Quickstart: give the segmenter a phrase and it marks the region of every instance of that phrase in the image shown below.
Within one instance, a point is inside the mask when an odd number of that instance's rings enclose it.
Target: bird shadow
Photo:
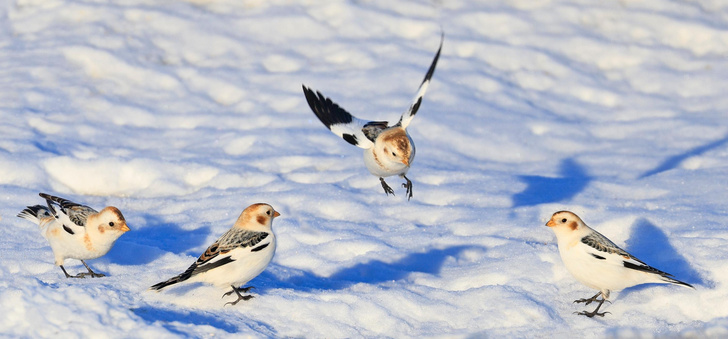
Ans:
[[[270,281],[261,290],[269,288],[285,288],[307,292],[319,290],[341,290],[360,283],[375,284],[406,279],[412,273],[418,272],[436,275],[439,274],[446,260],[453,257],[457,258],[463,251],[471,249],[485,249],[481,246],[462,245],[441,249],[431,249],[422,253],[412,253],[399,260],[389,263],[379,260],[373,260],[342,269],[327,277],[322,277],[303,270],[287,269],[276,274],[265,272],[261,274],[260,279]]]
[[[690,264],[670,243],[665,233],[656,226],[646,219],[640,217],[633,226],[630,237],[626,242],[625,246],[626,251],[647,264],[658,269],[669,273],[673,275],[675,279],[686,282],[692,285],[706,286],[708,284],[704,279],[699,272],[694,269]],[[625,289],[625,292],[638,291],[649,286],[649,284],[644,284]]]
[[[637,179],[641,179],[673,169],[679,166],[682,162],[691,157],[700,155],[704,153],[724,145],[728,142],[728,135],[727,135],[721,139],[696,147],[680,154],[669,157],[658,166],[641,174]]]
[[[144,213],[143,218],[146,222],[145,226],[126,233],[120,238],[106,256],[114,263],[122,265],[143,265],[151,262],[168,252],[185,254],[196,256],[200,253],[187,253],[192,249],[197,248],[204,243],[210,233],[210,227],[201,227],[191,230],[182,229],[178,224],[166,222],[158,216]]]
[[[559,173],[560,177],[554,178],[550,177],[523,175],[517,177],[527,185],[526,189],[519,193],[514,194],[512,198],[513,208],[524,206],[533,206],[546,203],[550,203],[564,201],[570,199],[585,189],[592,179],[588,174],[584,167],[579,164],[570,157],[561,161]]]
[[[149,306],[145,306],[137,308],[132,308],[131,311],[149,324],[153,324],[158,323],[170,332],[186,337],[191,334],[185,331],[185,324],[199,326],[210,326],[224,331],[230,333],[237,333],[241,330],[236,324],[230,323],[223,320],[218,317],[199,312],[184,310],[175,310],[156,308]],[[244,324],[257,332],[264,334],[267,332],[269,336],[275,336],[275,331],[272,326],[261,322],[245,318]]]

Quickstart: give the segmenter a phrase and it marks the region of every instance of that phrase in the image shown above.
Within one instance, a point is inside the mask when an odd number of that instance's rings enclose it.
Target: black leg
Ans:
[[[251,286],[244,288],[236,287],[231,285],[232,289],[232,290],[223,294],[223,297],[230,295],[234,292],[238,297],[235,301],[231,302],[227,302],[225,305],[231,304],[232,305],[236,305],[239,301],[244,300],[246,301],[250,299],[255,298],[251,295],[244,295],[246,296],[241,295],[241,291],[243,293],[247,293],[249,290],[254,288],[255,287]]]
[[[66,277],[67,278],[74,278],[74,276],[69,275],[63,266],[64,265],[60,265],[60,267],[62,270]]]
[[[606,313],[611,313],[609,312],[598,312],[601,306],[602,306],[606,300],[607,301],[601,292],[591,298],[587,299],[579,299],[574,302],[579,303],[584,302],[586,306],[592,302],[597,302],[599,303],[594,311],[590,312],[583,311],[581,312],[575,312],[575,314],[584,315],[590,318],[596,316],[604,317]],[[602,299],[597,301],[597,297],[602,295]]]
[[[588,305],[593,302],[597,301],[597,298],[602,294],[601,291],[597,293],[597,294],[590,298],[586,299],[585,298],[579,299],[574,301],[574,303],[585,303],[585,305]]]
[[[101,277],[105,277],[105,275],[100,273],[96,273],[93,271],[91,269],[82,259],[81,261],[88,271],[88,273],[79,273],[76,277],[82,278],[86,276],[90,276],[93,278]]]
[[[386,194],[388,195],[390,194],[395,195],[393,189],[388,185],[387,184],[381,176],[380,179],[379,177],[382,186]]]
[[[402,184],[403,187],[406,188],[406,193],[408,197],[408,201],[413,197],[412,186],[412,182],[404,175],[401,176],[406,180],[406,183]]]

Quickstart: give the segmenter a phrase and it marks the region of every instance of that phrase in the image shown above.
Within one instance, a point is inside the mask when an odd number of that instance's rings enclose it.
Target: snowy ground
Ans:
[[[0,240],[0,332],[11,337],[163,337],[244,334],[256,337],[533,337],[559,335],[595,337],[728,336],[728,209],[725,192],[728,185],[728,3],[718,0],[674,1],[505,0],[501,1],[264,1],[212,0],[166,1],[4,0],[0,5],[0,221],[5,234]],[[554,211],[568,209],[644,261],[696,286],[696,290],[664,285],[642,286],[615,293],[606,318],[590,319],[572,314],[586,308],[571,301],[595,293],[573,279],[560,261],[553,233],[544,224]],[[397,179],[389,179],[398,196],[385,196],[378,182],[363,166],[361,151],[328,132],[306,105],[300,84],[316,88],[353,113],[368,119],[395,120],[407,106],[437,49],[442,28],[446,33],[442,56],[421,109],[409,129],[418,151],[410,176],[414,183],[414,199],[407,201]],[[270,268],[252,282],[258,297],[236,307],[222,307],[221,290],[195,284],[153,294],[147,286],[183,271],[216,237],[229,228],[245,205],[267,201],[283,214],[273,225],[280,243]],[[122,210],[131,229],[107,256],[88,263],[108,278],[69,281],[54,264],[51,250],[35,226],[14,216],[26,205],[42,203],[37,192],[53,193],[98,208],[112,204]],[[75,273],[83,267],[70,259],[65,266]]]

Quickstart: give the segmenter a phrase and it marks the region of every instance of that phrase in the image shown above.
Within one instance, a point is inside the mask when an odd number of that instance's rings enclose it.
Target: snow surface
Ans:
[[[728,210],[725,191],[728,184],[728,3],[721,0],[670,1],[666,0],[337,1],[233,0],[6,0],[0,4],[0,214],[5,235],[0,240],[0,332],[9,337],[154,337],[248,335],[254,337],[521,337],[728,336]],[[544,224],[555,210],[568,209],[637,257],[694,285],[696,289],[650,284],[615,293],[605,318],[589,319],[572,313],[589,308],[571,302],[596,293],[574,280],[560,261],[553,233]],[[307,107],[300,84],[318,89],[351,112],[365,119],[396,120],[408,105],[437,49],[442,29],[446,33],[442,56],[419,113],[409,128],[418,152],[409,176],[414,181],[414,198],[408,202],[397,178],[388,179],[398,196],[385,196],[377,179],[365,170],[360,151],[327,131]],[[256,299],[223,308],[222,291],[209,286],[189,285],[154,293],[147,287],[182,271],[215,239],[230,227],[244,206],[267,201],[283,214],[273,224],[280,244],[270,269],[254,280]],[[105,279],[64,279],[37,227],[14,216],[25,206],[42,203],[38,191],[56,194],[98,208],[113,204],[122,210],[131,228],[107,256],[89,262]],[[77,260],[65,263],[72,273],[84,269]]]

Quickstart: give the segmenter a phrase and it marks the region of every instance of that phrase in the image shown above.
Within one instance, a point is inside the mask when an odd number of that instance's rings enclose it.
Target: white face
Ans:
[[[561,211],[553,214],[552,217],[546,225],[553,228],[568,228],[572,230],[578,229],[580,224],[581,219],[577,216],[571,212],[567,211]]]
[[[267,204],[255,204],[248,207],[244,212],[252,221],[264,226],[270,226],[274,218],[280,216],[280,213],[274,210],[273,207]]]
[[[387,161],[397,163],[401,163],[409,166],[409,162],[412,152],[412,146],[409,138],[402,128],[397,130],[392,130],[384,132],[378,137],[381,138],[381,147],[382,153]]]
[[[97,227],[100,233],[104,233],[108,231],[115,232],[119,232],[124,233],[130,230],[125,221],[124,217],[118,209],[114,207],[106,207],[98,214],[94,218],[89,220],[89,222],[93,222],[92,227],[95,226]]]

